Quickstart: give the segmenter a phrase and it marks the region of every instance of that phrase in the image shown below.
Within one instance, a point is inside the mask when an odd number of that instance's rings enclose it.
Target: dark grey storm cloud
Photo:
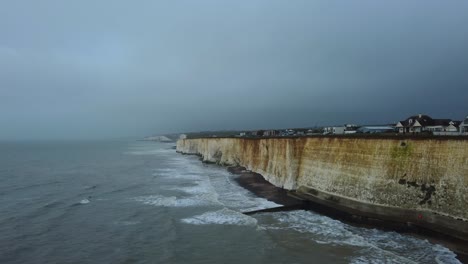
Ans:
[[[383,123],[396,121],[409,115],[421,112],[437,117],[460,119],[468,113],[468,1],[462,1],[213,1],[118,1],[114,0],[52,1],[18,0],[0,2],[0,139],[55,138],[77,138],[139,136],[156,133],[216,129],[314,126],[347,122],[360,123]]]

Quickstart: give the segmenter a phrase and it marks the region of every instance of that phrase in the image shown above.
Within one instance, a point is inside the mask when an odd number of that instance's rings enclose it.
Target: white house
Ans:
[[[467,135],[468,135],[468,116],[466,116],[466,118],[461,122],[459,126],[460,134]]]
[[[425,130],[426,126],[431,125],[433,125],[433,119],[430,117],[426,115],[418,114],[420,115],[411,116],[405,120],[401,121],[397,123],[396,128],[398,129],[399,133],[420,133]]]
[[[420,133],[426,131],[434,133],[435,132],[449,132],[454,133],[458,132],[458,129],[460,122],[456,121],[452,121],[451,119],[434,119],[429,116],[420,114],[418,115],[412,116],[403,121],[397,123],[396,127],[399,133]]]
[[[435,123],[432,125],[426,127],[426,131],[437,132],[452,132],[454,133],[459,131],[459,127],[460,123],[459,121],[453,121],[451,120],[447,122],[443,122]]]

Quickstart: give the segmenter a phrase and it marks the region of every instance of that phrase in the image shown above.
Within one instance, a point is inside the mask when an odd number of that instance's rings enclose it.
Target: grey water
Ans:
[[[173,144],[148,142],[118,141],[84,141],[80,142],[30,142],[0,143],[0,263],[459,263],[455,254],[445,247],[423,239],[397,233],[352,226],[310,211],[298,211],[267,213],[248,216],[241,213],[244,211],[273,207],[278,205],[252,194],[235,183],[234,177],[223,168],[213,165],[202,164],[197,157],[177,154],[173,148]]]

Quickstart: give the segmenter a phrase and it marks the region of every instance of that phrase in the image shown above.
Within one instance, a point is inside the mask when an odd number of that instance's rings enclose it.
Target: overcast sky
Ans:
[[[159,133],[222,129],[242,129],[294,127],[347,123],[370,124],[395,122],[413,114],[424,113],[436,118],[462,119],[468,112],[468,1],[308,1],[254,1],[159,1],[83,0],[77,1],[15,0],[0,2],[0,139],[18,139],[91,138],[141,136]]]

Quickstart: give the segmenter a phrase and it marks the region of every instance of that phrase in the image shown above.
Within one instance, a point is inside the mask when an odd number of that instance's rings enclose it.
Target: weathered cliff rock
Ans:
[[[434,215],[447,217],[463,223],[465,232],[468,216],[468,140],[410,139],[401,139],[310,137],[312,138],[272,138],[258,139],[236,138],[213,138],[185,139],[177,141],[177,152],[202,155],[204,161],[214,162],[225,165],[240,165],[260,174],[274,185],[288,189],[308,188],[327,194],[366,204],[411,210],[430,213]]]

